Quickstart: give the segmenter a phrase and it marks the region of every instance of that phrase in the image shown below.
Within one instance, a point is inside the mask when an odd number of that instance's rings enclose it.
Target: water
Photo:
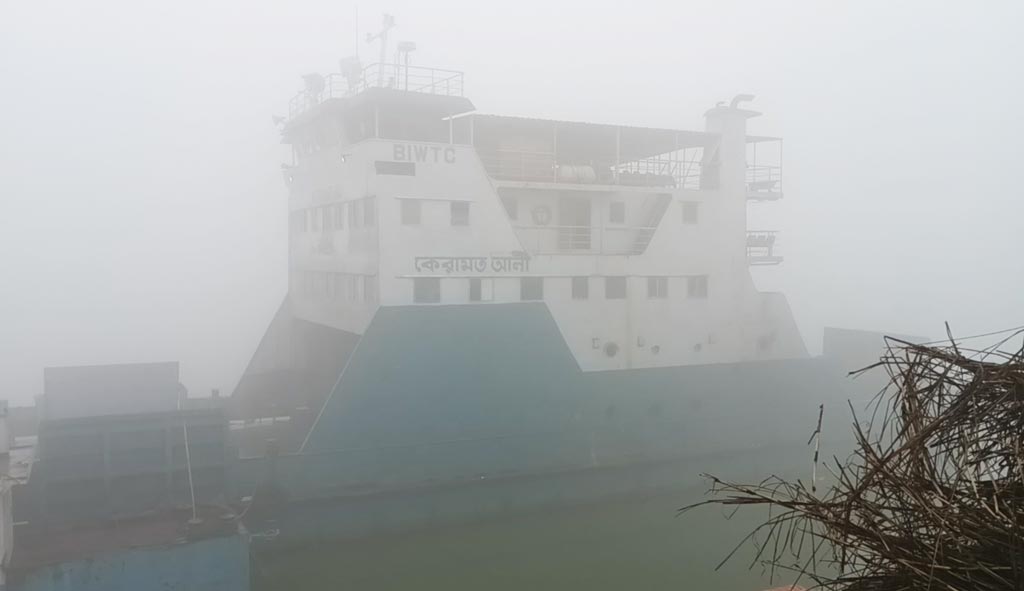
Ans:
[[[255,568],[256,590],[320,591],[324,589],[389,590],[556,590],[690,589],[734,591],[765,589],[770,582],[759,566],[748,570],[753,551],[741,551],[717,573],[715,567],[761,519],[752,509],[727,520],[719,508],[705,508],[676,517],[676,510],[700,493],[692,491],[602,502],[581,507],[501,517],[470,525],[454,526],[329,544],[258,559]],[[775,580],[775,585],[793,582],[789,574]]]

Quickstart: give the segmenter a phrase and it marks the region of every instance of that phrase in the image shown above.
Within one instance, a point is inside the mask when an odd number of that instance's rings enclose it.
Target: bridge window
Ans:
[[[413,278],[413,301],[416,303],[439,303],[441,299],[441,293],[440,278]]]
[[[376,174],[383,175],[416,176],[416,171],[415,163],[411,162],[381,161],[375,161]]]
[[[375,225],[376,209],[375,197],[369,197],[364,200],[364,222],[366,227],[371,227]]]
[[[333,232],[334,229],[333,224],[334,218],[332,210],[332,206],[326,206],[321,208],[322,224],[324,232]]]
[[[708,275],[701,275],[699,276],[691,276],[687,278],[687,297],[694,299],[703,299],[708,297]]]
[[[451,215],[451,226],[464,226],[469,225],[470,202],[461,201],[453,201],[450,203]]]
[[[377,277],[368,275],[363,277],[363,300],[367,302],[375,302],[377,299]]]
[[[696,202],[682,202],[682,216],[684,224],[697,224],[699,215],[699,204]]]
[[[421,202],[417,200],[407,199],[403,199],[401,202],[401,223],[404,225],[419,225],[421,222]]]
[[[626,277],[605,277],[605,299],[625,299],[627,294],[627,286]]]
[[[346,275],[346,279],[348,294],[348,301],[353,302],[358,301],[359,289],[359,277],[355,275]]]
[[[544,295],[543,290],[543,278],[537,277],[524,277],[520,279],[520,292],[521,300],[528,301],[542,300]]]
[[[609,210],[609,223],[620,224],[625,223],[625,206],[624,202],[618,201],[614,201],[610,203]]]
[[[589,298],[589,277],[572,277],[571,282],[571,297],[575,300],[584,300]]]
[[[348,202],[348,215],[350,227],[353,229],[359,227],[361,218],[361,202],[358,200]]]
[[[333,206],[335,219],[334,226],[336,230],[342,230],[344,227],[344,206],[340,203]]]
[[[668,277],[648,277],[648,297],[654,299],[660,299],[667,298],[668,294]]]

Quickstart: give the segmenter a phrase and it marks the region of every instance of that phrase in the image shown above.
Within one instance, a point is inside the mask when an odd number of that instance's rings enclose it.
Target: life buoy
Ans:
[[[551,220],[551,209],[546,205],[538,205],[532,209],[531,213],[533,221],[538,225],[545,226],[549,224]]]

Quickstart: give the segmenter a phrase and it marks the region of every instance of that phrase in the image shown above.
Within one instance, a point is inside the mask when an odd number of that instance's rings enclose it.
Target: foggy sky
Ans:
[[[785,264],[756,273],[760,287],[785,291],[810,349],[818,350],[822,325],[938,336],[946,319],[963,335],[1024,324],[1024,261],[1021,98],[1022,4],[1018,2],[628,2],[419,2],[359,3],[360,35],[377,27],[383,9],[397,15],[392,39],[418,42],[412,63],[466,71],[466,93],[481,112],[641,125],[702,129],[705,109],[742,91],[757,94],[751,132],[785,137],[784,202],[751,208],[765,229],[780,229]],[[286,192],[278,168],[288,157],[270,120],[299,88],[302,73],[337,71],[337,60],[356,51],[355,3],[336,0],[137,2],[0,1],[0,354],[0,397],[24,404],[40,390],[43,366],[180,359],[183,381],[194,395],[233,388],[286,290]],[[359,42],[364,62],[375,61],[376,47]]]

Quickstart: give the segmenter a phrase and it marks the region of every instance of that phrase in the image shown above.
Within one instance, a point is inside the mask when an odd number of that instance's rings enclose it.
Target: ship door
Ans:
[[[591,207],[590,200],[576,197],[561,197],[558,203],[559,250],[589,250],[591,246]]]

